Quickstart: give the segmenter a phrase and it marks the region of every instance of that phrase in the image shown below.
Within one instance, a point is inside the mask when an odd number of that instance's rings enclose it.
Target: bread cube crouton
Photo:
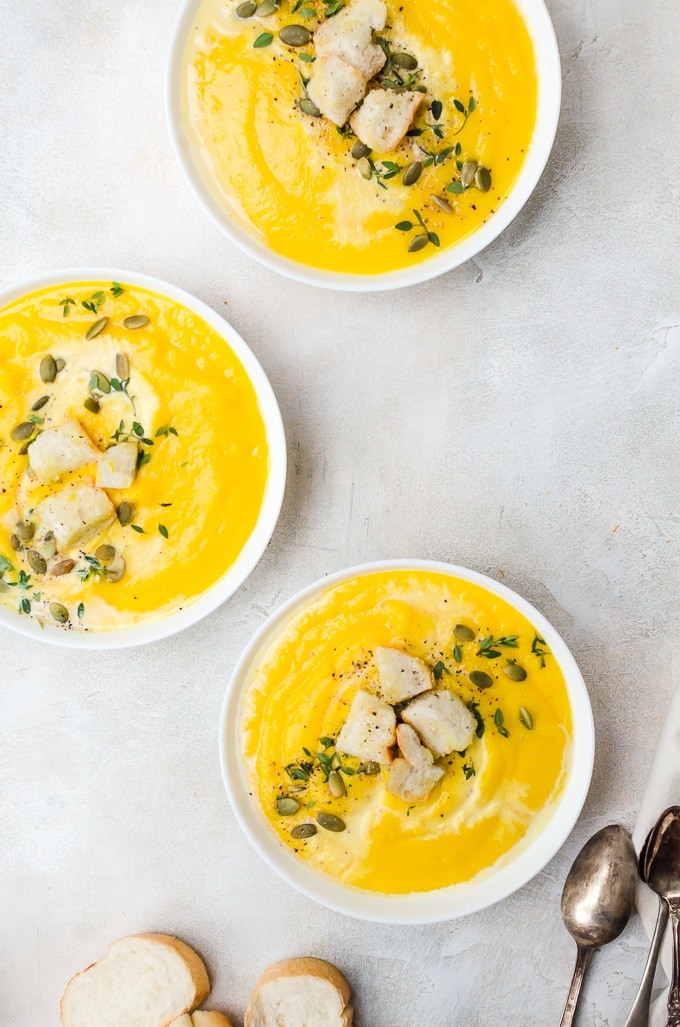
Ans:
[[[380,0],[355,0],[336,15],[322,22],[314,36],[314,43],[317,57],[336,56],[359,71],[366,81],[375,75],[385,65],[386,57],[381,47],[372,42],[372,33],[374,29],[379,31],[384,28],[386,17],[386,5]]]
[[[401,715],[404,722],[413,727],[429,750],[437,757],[446,755],[453,751],[462,751],[472,742],[476,727],[476,720],[461,700],[444,688],[417,697],[404,708]]]
[[[432,765],[434,761],[431,751],[423,745],[415,729],[408,724],[400,723],[396,731],[397,743],[403,758],[414,767],[421,769]]]
[[[419,802],[427,799],[434,787],[444,775],[444,769],[434,765],[422,767],[416,767],[403,758],[397,758],[391,764],[387,779],[387,791],[406,802]]]
[[[433,683],[431,672],[423,661],[398,649],[380,646],[375,648],[375,659],[379,673],[379,683],[375,692],[388,703],[395,704],[410,699],[423,692],[432,689]]]
[[[379,88],[369,92],[361,106],[350,118],[350,125],[359,139],[373,150],[379,153],[389,152],[395,148],[409,129],[423,97],[420,92],[409,92],[397,93],[392,90]]]
[[[365,691],[361,690],[355,695],[346,720],[337,738],[336,749],[340,752],[357,757],[365,761],[373,761],[383,765],[389,765],[392,761],[392,751],[396,738],[396,714],[389,704]]]
[[[129,488],[135,479],[138,454],[138,447],[135,442],[127,441],[112,446],[101,454],[98,461],[96,483],[99,488],[122,489]]]
[[[81,484],[73,487],[66,487],[56,494],[46,498],[35,509],[41,533],[53,532],[57,543],[58,551],[63,553],[102,531],[112,523],[115,517],[115,509],[105,492],[91,485]]]
[[[335,55],[318,58],[314,65],[313,75],[307,87],[308,96],[326,118],[339,126],[344,125],[351,113],[364,96],[366,89],[366,81],[358,70]]]
[[[43,482],[55,481],[68,472],[74,471],[98,459],[99,452],[79,425],[74,421],[68,421],[57,428],[43,430],[28,448],[28,460],[31,471]]]

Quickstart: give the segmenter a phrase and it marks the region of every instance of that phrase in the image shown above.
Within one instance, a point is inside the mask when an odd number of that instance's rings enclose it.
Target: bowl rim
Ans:
[[[183,126],[182,107],[182,66],[192,21],[203,0],[183,0],[172,37],[166,73],[165,100],[166,119],[172,146],[183,175],[191,191],[215,226],[239,249],[262,265],[297,282],[340,291],[359,292],[377,292],[416,285],[452,270],[472,259],[495,240],[517,216],[532,194],[547,164],[553,145],[559,120],[562,88],[560,55],[554,28],[544,0],[514,0],[528,29],[534,51],[538,92],[536,123],[525,159],[519,174],[507,195],[494,214],[472,234],[415,265],[373,275],[354,274],[316,268],[278,254],[230,216],[217,197],[194,158],[191,143]]]
[[[563,845],[579,817],[590,787],[594,762],[594,722],[587,688],[575,660],[560,634],[536,608],[510,588],[479,572],[443,561],[415,559],[392,559],[368,562],[337,571],[302,588],[271,613],[250,640],[234,668],[227,687],[220,714],[219,753],[223,781],[234,814],[248,841],[267,865],[296,890],[331,910],[359,919],[390,924],[422,924],[446,921],[475,913],[511,895],[539,873]],[[383,895],[343,885],[308,867],[281,844],[251,797],[238,743],[240,712],[248,671],[280,627],[310,601],[340,582],[386,570],[423,570],[447,574],[481,586],[506,601],[526,617],[545,638],[564,675],[571,707],[573,726],[571,765],[562,791],[550,809],[549,817],[526,843],[518,842],[518,856],[495,872],[491,867],[472,881],[433,891],[400,895]]]
[[[128,269],[88,266],[47,271],[4,286],[0,290],[0,310],[20,298],[40,289],[80,282],[117,281],[153,291],[186,307],[199,316],[216,331],[239,359],[254,389],[265,428],[269,452],[269,471],[263,499],[255,526],[236,560],[219,579],[182,609],[166,616],[129,627],[87,632],[67,631],[46,623],[42,628],[33,618],[24,617],[0,606],[0,625],[27,637],[68,648],[85,649],[115,649],[132,647],[162,640],[193,625],[214,611],[237,591],[256,567],[272,536],[278,520],[285,492],[287,461],[285,431],[278,403],[269,379],[256,356],[234,327],[207,304],[182,288],[156,277]]]

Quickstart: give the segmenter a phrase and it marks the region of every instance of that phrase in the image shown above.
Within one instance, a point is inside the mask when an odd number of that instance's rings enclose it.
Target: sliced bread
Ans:
[[[173,936],[161,934],[141,934],[120,939],[111,944],[105,957],[73,977],[67,986],[61,1001],[61,1019],[64,1027],[168,1027],[174,1020],[202,1003],[209,993],[210,987],[207,971],[200,957],[188,946]]]
[[[353,1016],[350,987],[342,973],[330,963],[314,957],[303,957],[281,961],[271,966],[262,974],[251,996],[245,1016],[245,1027],[351,1027]]]
[[[172,1023],[170,1027],[233,1027],[232,1023],[223,1013],[215,1011],[196,1011],[190,1014],[186,1013]]]

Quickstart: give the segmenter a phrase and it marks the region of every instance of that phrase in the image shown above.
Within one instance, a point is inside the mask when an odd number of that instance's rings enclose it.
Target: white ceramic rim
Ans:
[[[329,909],[360,919],[391,924],[423,924],[450,920],[479,911],[512,894],[540,872],[562,846],[580,815],[591,781],[594,758],[594,725],[588,692],[579,669],[565,642],[543,615],[513,590],[478,572],[443,562],[413,559],[371,562],[337,572],[300,590],[268,618],[249,643],[232,673],[221,711],[219,749],[224,784],[234,813],[249,842],[269,866],[295,889]],[[385,570],[425,570],[444,573],[483,587],[509,603],[530,621],[546,640],[565,677],[572,710],[573,725],[572,762],[565,786],[550,812],[549,817],[527,844],[519,843],[516,859],[495,871],[486,872],[483,879],[431,892],[390,897],[346,887],[309,868],[279,841],[250,796],[238,739],[242,699],[248,671],[283,623],[321,593],[343,581]]]
[[[233,326],[206,304],[181,288],[156,278],[135,271],[96,267],[86,267],[50,271],[15,283],[0,290],[0,309],[30,293],[62,284],[93,281],[116,281],[151,290],[184,305],[199,316],[222,337],[241,362],[254,388],[265,427],[269,451],[269,473],[262,505],[253,531],[233,565],[207,590],[176,613],[132,627],[91,632],[67,631],[46,623],[43,629],[32,617],[24,617],[0,606],[0,625],[37,640],[70,648],[93,649],[112,649],[125,648],[158,641],[189,627],[211,613],[235,593],[255,568],[271,538],[278,520],[285,490],[287,458],[284,427],[275,394],[259,361]]]
[[[241,250],[268,268],[301,283],[343,291],[373,292],[415,285],[452,270],[475,256],[499,236],[522,209],[537,185],[550,156],[558,124],[561,99],[561,67],[557,40],[544,0],[515,0],[528,28],[534,48],[538,86],[538,105],[536,125],[523,167],[509,194],[489,220],[470,236],[410,268],[404,268],[373,276],[335,272],[314,268],[277,254],[255,235],[230,217],[205,179],[193,156],[192,147],[183,126],[182,109],[182,63],[193,19],[203,0],[185,0],[176,25],[171,45],[166,84],[166,115],[172,144],[184,176],[197,199],[216,226]]]

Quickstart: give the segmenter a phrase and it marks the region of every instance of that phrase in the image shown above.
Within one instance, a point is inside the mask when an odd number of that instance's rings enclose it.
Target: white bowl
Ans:
[[[85,281],[118,281],[153,291],[182,304],[200,317],[223,338],[242,363],[255,390],[266,431],[270,463],[264,498],[254,529],[233,565],[207,590],[178,612],[132,627],[89,632],[67,631],[47,623],[43,628],[31,618],[22,616],[0,606],[0,625],[32,638],[71,648],[110,649],[129,647],[160,640],[196,623],[233,595],[257,565],[274,531],[283,499],[286,476],[286,447],[284,429],[276,397],[258,360],[234,328],[207,305],[182,289],[158,279],[132,271],[107,268],[89,267],[46,272],[0,290],[0,309],[30,293],[57,285]]]
[[[204,0],[185,0],[175,30],[171,46],[166,87],[166,115],[174,149],[187,181],[198,200],[219,229],[238,247],[265,266],[299,282],[338,290],[369,292],[409,286],[428,280],[455,268],[472,258],[492,242],[512,221],[528,200],[540,178],[551,152],[559,118],[561,95],[561,70],[559,52],[553,27],[543,0],[515,0],[527,26],[534,48],[538,85],[538,103],[536,125],[521,171],[509,194],[493,215],[470,236],[412,267],[371,275],[352,274],[318,269],[275,253],[257,235],[238,224],[222,205],[194,159],[193,149],[184,127],[182,112],[182,68],[185,51],[196,13]]]
[[[590,703],[584,680],[566,644],[542,614],[512,590],[479,573],[447,563],[417,560],[391,560],[364,564],[335,573],[298,592],[263,624],[243,653],[230,679],[222,709],[220,735],[220,755],[223,778],[232,808],[246,836],[257,852],[284,880],[306,896],[335,911],[361,919],[387,923],[428,923],[448,920],[473,913],[505,898],[534,877],[550,860],[568,837],[581,811],[591,782],[594,754],[594,728]],[[246,683],[250,672],[284,624],[333,585],[379,571],[420,569],[448,574],[480,586],[509,603],[532,624],[544,638],[564,675],[572,711],[573,729],[571,764],[563,790],[542,822],[535,822],[525,838],[496,866],[465,883],[433,891],[402,895],[382,895],[337,883],[306,865],[280,842],[251,795],[241,750],[240,728]]]

